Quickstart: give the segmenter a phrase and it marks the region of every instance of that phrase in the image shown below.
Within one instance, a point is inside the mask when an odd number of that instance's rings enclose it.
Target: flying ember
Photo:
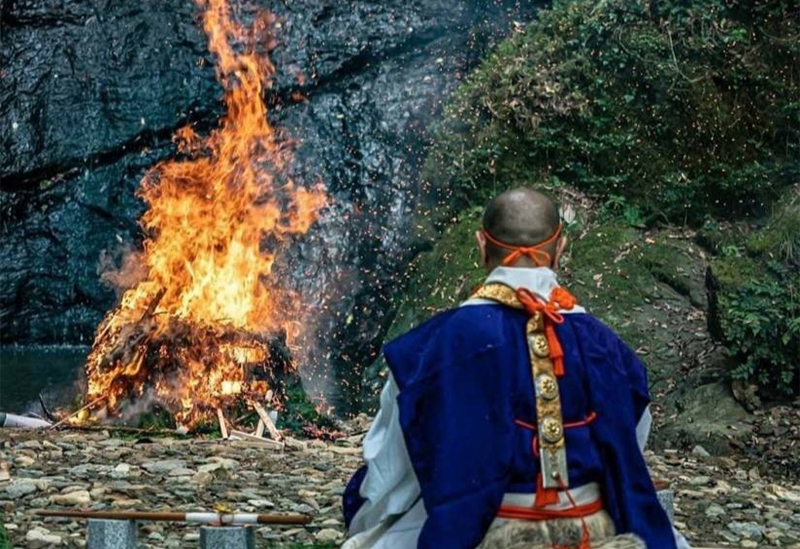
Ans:
[[[285,337],[289,345],[300,329],[294,322],[302,308],[302,297],[287,289],[273,273],[274,262],[293,236],[307,232],[327,200],[321,183],[309,189],[298,186],[285,174],[291,151],[268,121],[264,95],[275,69],[267,57],[256,48],[268,49],[271,17],[261,17],[248,29],[233,20],[226,0],[198,0],[211,53],[215,55],[217,76],[225,91],[225,113],[218,128],[203,138],[187,126],[174,136],[182,157],[157,164],[144,177],[138,194],[148,206],[140,221],[146,235],[141,259],[148,276],[124,292],[119,305],[100,324],[87,365],[88,385],[87,401],[103,398],[106,410],[113,415],[123,401],[149,396],[173,414],[178,422],[190,427],[233,399],[266,394],[268,381],[252,374],[255,368],[270,368],[274,340]]]

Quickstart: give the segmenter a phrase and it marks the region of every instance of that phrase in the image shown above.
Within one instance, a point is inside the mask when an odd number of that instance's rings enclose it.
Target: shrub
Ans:
[[[798,175],[798,136],[800,105],[795,60],[800,51],[796,18],[788,16],[791,6],[789,0],[766,0],[734,3],[723,0],[674,0],[663,2],[620,0],[558,0],[524,31],[502,44],[458,90],[434,133],[434,144],[423,172],[434,189],[445,189],[439,199],[457,207],[483,200],[510,185],[565,182],[612,202],[625,203],[623,215],[635,226],[656,219],[701,221],[706,214],[727,216],[757,211]]]
[[[796,186],[762,230],[755,232],[745,242],[744,249],[716,258],[711,265],[713,299],[711,321],[716,324],[718,334],[740,360],[731,372],[731,377],[756,383],[767,396],[787,396],[800,393],[800,253],[800,192]]]
[[[763,281],[752,281],[728,294],[721,295],[721,308],[726,312],[721,318],[721,327],[731,350],[743,360],[730,372],[733,379],[744,379],[755,383],[770,396],[790,396],[798,392],[798,370],[800,363],[800,288],[796,276],[793,281],[781,276],[776,279]]]

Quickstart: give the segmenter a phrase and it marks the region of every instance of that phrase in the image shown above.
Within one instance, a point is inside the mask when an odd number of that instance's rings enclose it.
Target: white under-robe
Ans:
[[[363,443],[364,459],[369,468],[358,493],[366,500],[353,519],[349,528],[350,537],[341,549],[414,549],[427,516],[399,422],[399,409],[397,405],[398,387],[390,373],[380,397],[380,409]],[[532,268],[498,267],[491,272],[484,283],[503,283],[515,289],[524,287],[546,300],[558,283],[555,273],[547,267]],[[580,487],[569,488],[576,505],[584,505],[596,501],[600,496],[599,486],[594,482]],[[640,448],[644,450],[653,419],[648,406],[637,424],[636,435]],[[503,504],[532,506],[534,494],[505,494]],[[568,508],[573,505],[565,493],[561,493],[559,502],[547,507],[553,509]],[[678,549],[691,549],[682,535],[673,528]],[[465,306],[496,303],[483,299],[470,299],[460,305]],[[584,307],[576,306],[569,310],[561,310],[561,314],[584,313]]]

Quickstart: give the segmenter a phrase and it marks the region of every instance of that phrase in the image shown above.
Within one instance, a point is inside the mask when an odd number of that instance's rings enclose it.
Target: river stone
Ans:
[[[36,492],[38,489],[37,485],[31,481],[25,480],[19,481],[19,480],[13,482],[5,488],[6,493],[12,498],[19,498]]]
[[[108,474],[112,478],[118,479],[129,478],[131,470],[131,465],[127,463],[120,463]]]
[[[52,504],[69,506],[84,505],[91,503],[91,497],[89,492],[85,490],[77,490],[64,494],[58,494],[50,496],[49,500]]]
[[[62,539],[60,536],[50,533],[50,531],[41,527],[37,527],[28,531],[25,537],[28,546],[32,549],[36,549],[44,547],[48,547],[57,546],[62,544]]]
[[[714,518],[726,515],[728,513],[721,505],[711,503],[705,510],[705,515],[711,518]]]
[[[739,536],[752,541],[760,541],[763,537],[764,531],[762,526],[753,522],[730,522],[727,526],[730,531]]]
[[[174,460],[162,460],[144,463],[142,467],[149,472],[155,474],[163,474],[170,473],[175,470],[185,468],[186,462],[183,460],[172,459]]]
[[[183,467],[178,467],[180,468],[173,469],[169,471],[169,475],[173,477],[182,477],[191,476],[197,473],[195,470]]]
[[[342,536],[341,532],[331,528],[324,528],[317,532],[314,537],[317,541],[322,542],[331,542],[339,540]]]

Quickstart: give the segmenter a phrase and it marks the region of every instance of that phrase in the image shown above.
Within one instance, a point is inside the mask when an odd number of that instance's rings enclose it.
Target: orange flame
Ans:
[[[302,309],[298,298],[271,277],[273,263],[291,235],[307,233],[327,199],[321,183],[308,190],[282,176],[291,157],[268,122],[264,95],[275,69],[266,55],[259,55],[254,46],[273,22],[269,16],[258,19],[253,27],[245,29],[232,20],[227,0],[197,0],[203,11],[203,26],[216,61],[217,75],[225,90],[225,113],[218,128],[202,139],[190,128],[183,128],[174,136],[179,149],[189,158],[162,162],[147,173],[138,194],[149,207],[140,221],[146,232],[143,257],[149,276],[123,294],[120,304],[101,324],[87,364],[89,400],[106,394],[108,409],[113,412],[123,398],[154,389],[159,400],[181,422],[192,424],[219,404],[225,396],[263,388],[263,382],[250,385],[244,368],[250,363],[265,359],[269,348],[256,337],[244,345],[225,338],[233,333],[297,335],[297,324],[289,321]],[[172,368],[154,368],[153,363],[172,363]],[[233,43],[246,45],[244,53],[234,49]]]

